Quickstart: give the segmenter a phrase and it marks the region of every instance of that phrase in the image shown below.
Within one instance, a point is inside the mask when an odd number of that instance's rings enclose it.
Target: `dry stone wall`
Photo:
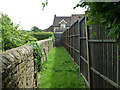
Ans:
[[[34,63],[33,50],[31,46],[25,45],[23,46],[22,46],[12,49],[6,51],[2,53],[2,88],[33,88],[35,84],[34,83]],[[37,42],[41,48],[42,52],[45,47],[45,51],[47,55],[48,53],[53,47],[53,43],[52,39],[47,39],[49,40],[42,40]]]
[[[44,50],[45,48],[45,52],[47,55],[49,51],[50,52],[53,47],[53,43],[52,39],[47,39],[49,40],[41,40],[36,42],[39,44],[39,45],[41,49],[43,54],[44,54],[43,48]],[[42,58],[42,62],[44,59],[46,58]]]

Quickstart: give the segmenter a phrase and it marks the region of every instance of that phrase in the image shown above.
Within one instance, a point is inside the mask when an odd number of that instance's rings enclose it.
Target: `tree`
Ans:
[[[37,40],[37,39],[31,36],[30,35],[30,34],[26,32],[22,32],[19,28],[18,30],[19,25],[13,26],[13,22],[11,20],[8,16],[8,15],[1,14],[0,23],[0,31],[2,34],[1,33],[2,37],[1,39],[2,47],[2,51],[6,51],[6,50],[20,46],[26,44],[27,42]]]
[[[32,31],[37,32],[41,32],[42,30],[35,26],[33,26],[31,30]]]
[[[87,12],[86,10],[85,15],[88,15],[88,19],[90,20],[87,21],[87,25],[94,23],[99,23],[103,26],[105,26],[105,30],[106,30],[108,36],[111,36],[117,40],[117,42],[119,42],[120,44],[120,37],[117,36],[120,35],[120,15],[119,17],[120,13],[120,2],[85,2],[82,0],[81,1],[81,2],[76,5],[77,6],[73,8],[76,9],[74,8],[81,6],[79,7],[87,8]]]
[[[42,2],[43,9],[41,10],[44,10],[45,6],[49,5],[48,4],[48,0],[45,1],[47,2],[43,3]]]

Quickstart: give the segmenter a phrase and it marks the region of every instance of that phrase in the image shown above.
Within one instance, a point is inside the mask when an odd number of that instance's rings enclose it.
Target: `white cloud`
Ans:
[[[20,24],[20,28],[22,28],[26,30],[30,30],[33,26],[36,26],[42,29],[46,29],[47,28],[51,25],[53,24],[54,13],[55,14],[58,16],[70,16],[72,14],[82,14],[84,13],[84,9],[80,8],[78,8],[74,10],[73,11],[73,7],[80,1],[78,0],[48,0],[48,7],[47,5],[43,11],[42,10],[42,2],[44,2],[47,0],[2,0],[0,4],[0,11],[2,11],[2,12],[7,14],[12,20],[13,22],[17,23],[21,22]]]

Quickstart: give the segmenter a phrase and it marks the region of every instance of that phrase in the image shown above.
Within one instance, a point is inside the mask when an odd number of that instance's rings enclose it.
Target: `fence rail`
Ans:
[[[82,17],[71,26],[70,28],[63,32],[62,39],[63,44],[65,48],[70,55],[73,59],[75,63],[79,66],[79,70],[82,75],[84,78],[88,86],[94,88],[120,88],[120,58],[116,57],[120,55],[120,51],[118,50],[118,46],[115,40],[111,37],[106,35],[104,28],[101,27],[100,24],[95,25],[95,24],[90,25],[85,28],[86,20],[87,22],[87,17]]]

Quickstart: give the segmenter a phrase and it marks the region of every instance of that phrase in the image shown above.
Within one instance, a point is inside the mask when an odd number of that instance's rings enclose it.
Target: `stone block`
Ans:
[[[6,51],[2,53],[2,62],[1,60],[2,64],[2,84],[3,88],[5,87],[12,88],[10,87],[17,88],[33,88],[33,85],[35,85],[33,81],[34,79],[34,63],[33,58],[34,60],[33,54],[33,50],[31,46],[25,45],[23,46],[22,46],[9,50]],[[45,51],[48,55],[48,50],[49,52],[53,47],[52,39],[48,39],[48,40],[43,40],[37,42],[39,45],[42,51],[43,51],[43,48],[45,48]],[[48,41],[49,40],[49,43],[48,45]],[[48,49],[49,46],[49,50]]]

